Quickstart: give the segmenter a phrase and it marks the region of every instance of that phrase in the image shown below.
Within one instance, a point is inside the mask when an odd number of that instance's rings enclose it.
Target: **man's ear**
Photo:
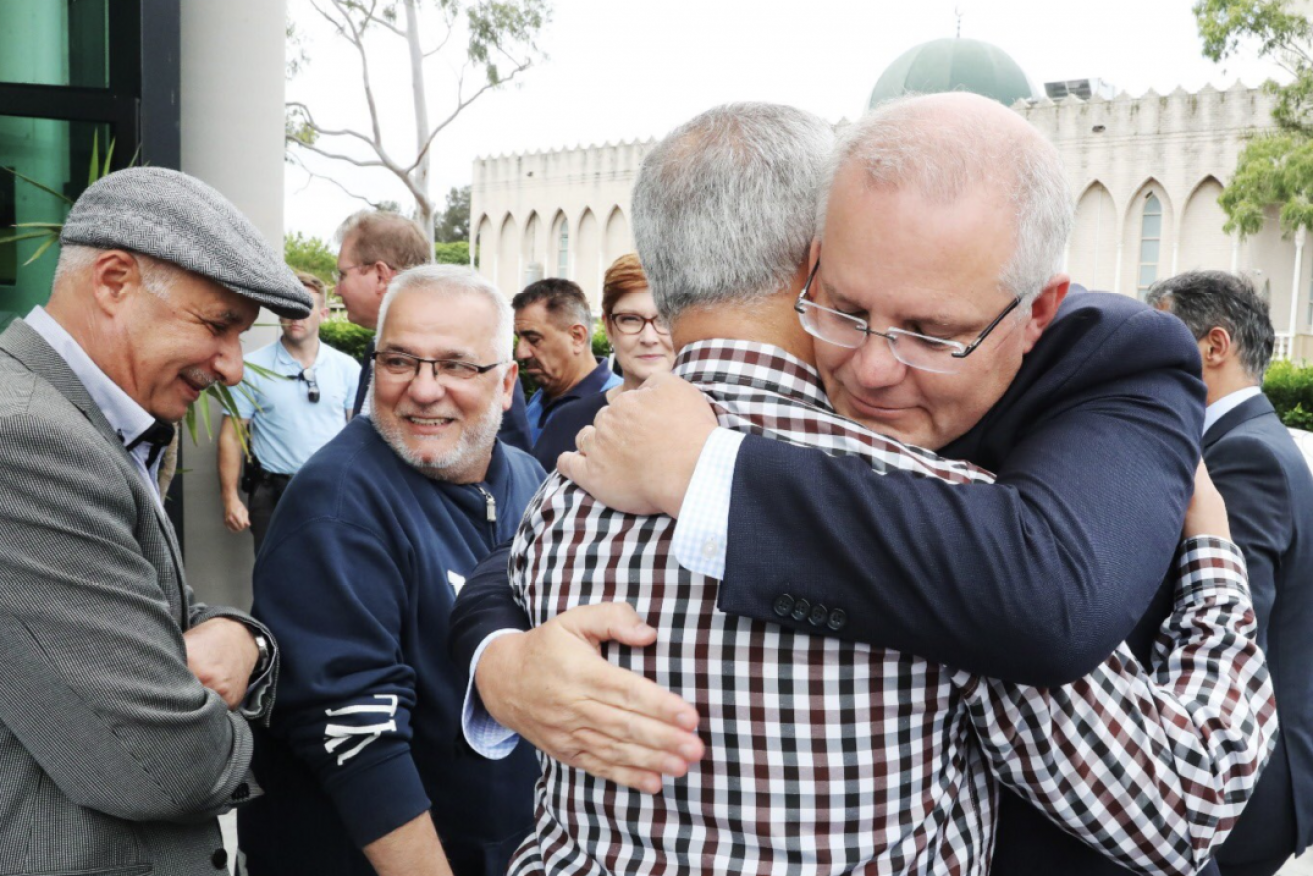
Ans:
[[[1204,366],[1215,368],[1223,364],[1230,358],[1234,348],[1234,343],[1228,332],[1223,327],[1213,326],[1200,341],[1200,345]]]
[[[98,256],[91,266],[91,283],[95,307],[108,315],[115,315],[132,300],[134,292],[141,290],[140,264],[132,254],[123,250],[107,250]]]
[[[1070,279],[1067,274],[1057,274],[1051,277],[1039,294],[1030,304],[1030,312],[1024,329],[1023,354],[1029,352],[1055,318],[1059,308],[1069,291]]]
[[[502,385],[503,393],[503,403],[502,408],[504,412],[508,411],[512,408],[514,399],[514,386],[518,378],[518,364],[513,361],[508,367],[504,376]]]
[[[389,265],[381,261],[374,264],[377,281],[376,292],[381,300],[392,280],[399,272],[392,269]]]
[[[573,342],[582,348],[587,350],[591,350],[591,333],[587,326],[580,324],[575,324],[570,327],[571,338]]]

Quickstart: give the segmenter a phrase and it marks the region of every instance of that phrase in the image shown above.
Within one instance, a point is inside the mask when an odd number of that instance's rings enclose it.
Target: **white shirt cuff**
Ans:
[[[501,636],[522,632],[516,629],[510,628],[496,631],[488,635],[480,644],[472,658],[469,679],[462,709],[462,730],[467,743],[479,754],[488,759],[497,760],[507,757],[515,748],[519,740],[519,735],[501,725],[486,711],[475,685],[475,674],[483,653],[490,643]]]
[[[718,579],[723,577],[726,560],[729,514],[735,465],[744,434],[721,427],[713,431],[702,449],[694,474],[682,503],[673,538],[673,552],[678,563],[691,572]]]

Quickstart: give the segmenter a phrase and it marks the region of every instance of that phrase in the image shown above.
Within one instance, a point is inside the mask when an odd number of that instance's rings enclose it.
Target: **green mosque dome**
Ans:
[[[1037,96],[1022,68],[1006,53],[994,45],[976,40],[959,38],[945,38],[923,43],[907,51],[888,66],[877,82],[870,96],[868,107],[874,107],[883,101],[909,93],[925,94],[961,90],[989,97],[1009,106],[1019,99],[1031,99]]]

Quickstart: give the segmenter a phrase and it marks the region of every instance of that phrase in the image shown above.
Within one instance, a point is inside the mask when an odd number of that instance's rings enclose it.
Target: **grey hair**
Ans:
[[[381,303],[377,327],[377,337],[382,337],[391,304],[397,295],[408,290],[419,290],[441,296],[464,294],[482,295],[490,302],[497,316],[495,335],[492,341],[497,361],[507,363],[511,360],[514,325],[513,312],[505,296],[492,284],[471,267],[445,264],[416,266],[400,273],[391,281]]]
[[[1268,305],[1248,278],[1221,271],[1202,270],[1182,273],[1156,283],[1148,292],[1146,300],[1150,306],[1170,312],[1182,320],[1197,340],[1203,339],[1213,327],[1219,327],[1227,331],[1236,346],[1241,364],[1247,374],[1257,383],[1261,383],[1274,352],[1275,336]]]
[[[1071,194],[1055,146],[1032,129],[1030,136],[993,123],[979,113],[951,114],[916,94],[885,102],[840,131],[825,170],[825,181],[816,205],[817,239],[823,238],[829,191],[838,173],[851,162],[860,162],[870,185],[895,189],[911,186],[928,199],[938,203],[952,203],[970,191],[984,186],[1005,196],[1013,207],[1015,247],[999,279],[1001,286],[1028,305],[1062,268],[1065,250],[1074,220]]]
[[[167,299],[173,286],[183,272],[181,268],[167,262],[136,252],[131,252],[137,262],[143,289],[162,299]],[[75,276],[90,269],[98,257],[108,250],[83,245],[67,244],[61,246],[53,278],[53,286],[58,288]]]
[[[806,260],[813,235],[814,206],[824,162],[833,140],[833,128],[822,119],[792,107],[760,103],[736,103],[710,109],[672,131],[645,157],[633,190],[633,230],[639,256],[660,314],[674,321],[686,308],[699,305],[747,301],[781,291]]]

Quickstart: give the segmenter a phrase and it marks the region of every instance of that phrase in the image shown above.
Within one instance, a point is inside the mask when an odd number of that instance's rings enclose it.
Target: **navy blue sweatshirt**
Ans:
[[[525,507],[546,475],[528,454],[498,442],[484,483],[461,486],[428,479],[396,456],[366,418],[357,418],[307,463],[290,484],[277,509],[254,572],[254,614],[270,627],[281,646],[282,662],[271,729],[257,738],[256,777],[267,794],[240,812],[240,839],[252,875],[297,873],[374,873],[359,849],[429,810],[457,874],[484,873],[502,866],[531,825],[537,762],[526,744],[505,761],[486,761],[464,744],[460,719],[466,673],[449,662],[446,643],[450,610],[462,578],[501,541],[512,537]]]

